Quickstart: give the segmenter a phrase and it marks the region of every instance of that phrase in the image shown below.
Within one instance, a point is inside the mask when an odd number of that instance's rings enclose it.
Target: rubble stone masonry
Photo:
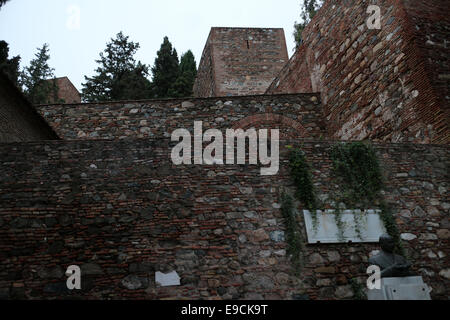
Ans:
[[[136,139],[117,141],[55,141],[0,145],[0,299],[58,299],[82,297],[89,299],[162,299],[169,298],[210,299],[349,299],[355,296],[349,280],[356,277],[364,287],[367,277],[365,273],[370,252],[378,247],[373,244],[328,244],[304,245],[304,266],[296,277],[286,252],[285,227],[280,208],[280,193],[282,188],[294,192],[288,169],[286,144],[302,147],[312,168],[318,196],[325,200],[331,189],[340,188],[331,181],[329,152],[333,142],[306,141],[302,140],[281,141],[281,167],[277,176],[261,176],[258,165],[176,166],[171,163],[170,150],[175,144],[167,140]],[[449,148],[436,145],[382,144],[375,146],[387,181],[386,200],[393,206],[398,226],[405,239],[404,245],[417,273],[433,288],[432,299],[450,299],[449,240]],[[82,290],[69,292],[66,287],[65,269],[71,265],[79,265],[82,271]],[[167,272],[176,271],[181,278],[181,286],[160,287],[154,283],[156,271]],[[299,214],[297,220],[304,230],[303,216]],[[299,202],[295,208],[301,213],[303,209]]]
[[[311,138],[321,138],[325,133],[319,96],[314,94],[281,95],[229,97],[168,100],[158,100],[62,105],[51,105],[38,107],[39,111],[62,138],[70,140],[77,139],[114,139],[137,138],[159,138],[170,137],[172,132],[177,129],[193,129],[194,121],[203,121],[204,129],[256,128],[281,129],[281,136]]]
[[[450,29],[450,19],[448,13],[448,0],[415,1],[409,0],[379,0],[375,1],[355,0],[344,1],[336,0],[326,0],[323,6],[304,32],[304,42],[271,85],[267,93],[321,92],[325,120],[330,138],[346,140],[360,140],[367,139],[394,142],[439,143],[450,143],[449,89],[450,85],[448,33]],[[381,29],[369,29],[366,22],[370,16],[367,12],[368,5],[378,5],[381,10]]]

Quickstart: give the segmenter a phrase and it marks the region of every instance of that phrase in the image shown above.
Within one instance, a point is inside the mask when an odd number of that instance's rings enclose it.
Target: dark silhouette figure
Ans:
[[[380,238],[379,242],[381,247],[381,251],[378,255],[374,256],[369,259],[369,264],[379,266],[381,270],[381,278],[396,277],[405,277],[412,276],[410,270],[411,264],[403,257],[399,255],[393,253],[395,246],[395,241],[391,236],[387,234],[383,234]]]

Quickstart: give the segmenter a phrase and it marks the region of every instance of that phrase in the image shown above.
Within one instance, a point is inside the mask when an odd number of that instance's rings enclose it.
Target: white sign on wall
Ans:
[[[180,278],[177,272],[176,271],[172,271],[171,273],[165,274],[161,272],[156,272],[155,275],[155,280],[156,284],[162,287],[175,286],[180,286]]]
[[[309,244],[322,243],[345,243],[349,242],[362,243],[378,242],[381,235],[386,233],[386,229],[380,217],[380,210],[341,210],[339,227],[338,228],[337,217],[334,210],[317,210],[315,224],[310,211],[303,210],[308,240]]]

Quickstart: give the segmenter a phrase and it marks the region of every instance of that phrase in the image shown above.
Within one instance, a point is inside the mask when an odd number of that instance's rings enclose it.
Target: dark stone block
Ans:
[[[129,223],[133,222],[136,218],[132,216],[128,215],[126,215],[119,218],[119,220],[120,223]]]
[[[26,228],[28,225],[28,220],[20,218],[15,218],[17,219],[14,219],[10,222],[11,228],[15,229],[19,229]]]
[[[153,192],[149,192],[147,195],[148,200],[153,201],[158,201],[159,197],[158,193]]]
[[[199,278],[195,276],[185,276],[187,277],[182,277],[180,281],[181,285],[190,285],[197,286],[199,282]]]
[[[45,223],[48,227],[52,227],[56,225],[57,224],[57,220],[56,219],[52,217],[53,218],[45,218]]]
[[[60,225],[64,227],[73,224],[73,221],[71,217],[67,215],[63,215],[58,218],[59,222]]]
[[[292,297],[293,300],[310,300],[309,295],[307,294],[293,294]]]
[[[68,205],[74,202],[75,198],[75,195],[71,194],[67,195],[61,202],[63,204]]]
[[[14,257],[24,256],[28,256],[33,254],[35,251],[35,249],[30,247],[26,247],[24,248],[15,248],[10,251],[10,255]]]
[[[10,291],[10,298],[16,300],[23,300],[27,299],[26,293],[25,292],[25,288],[21,287],[22,288],[16,288],[12,287]]]
[[[106,271],[108,274],[119,274],[126,273],[126,271],[122,269],[113,267],[111,268],[107,268]]]
[[[81,270],[82,276],[85,275],[102,275],[103,273],[103,272],[101,268],[98,264],[92,263],[86,263],[81,266]]]
[[[226,294],[227,293],[227,289],[223,287],[219,287],[217,290],[218,293],[220,293],[218,294],[222,296]]]
[[[206,252],[203,250],[195,250],[195,254],[199,257],[201,258],[202,257],[206,256]]]
[[[89,235],[93,235],[101,233],[100,232],[100,228],[96,226],[92,226],[92,225],[88,227],[87,232]]]
[[[105,217],[105,219],[106,223],[110,224],[114,224],[116,221],[117,220],[113,217]]]
[[[183,199],[193,199],[194,197],[193,193],[189,190],[187,190],[182,196]]]
[[[177,240],[161,240],[159,241],[158,242],[159,246],[166,249],[169,248],[174,248],[181,245],[181,242]]]
[[[61,252],[64,248],[64,242],[62,241],[56,241],[51,244],[50,245],[48,251],[51,254],[56,254]]]
[[[18,280],[22,279],[22,276],[20,271],[9,271],[6,275],[6,280]]]
[[[45,285],[43,291],[45,292],[44,293],[60,295],[66,295],[70,293],[70,291],[67,287],[67,286],[66,282],[59,282],[57,283],[50,283]]]
[[[153,218],[154,208],[144,208],[146,209],[142,209],[141,213],[140,211],[141,218],[145,219],[146,220],[152,219]]]
[[[87,292],[91,291],[94,287],[94,279],[90,277],[82,276],[81,279],[81,292]],[[73,292],[78,292],[78,290],[74,290]]]

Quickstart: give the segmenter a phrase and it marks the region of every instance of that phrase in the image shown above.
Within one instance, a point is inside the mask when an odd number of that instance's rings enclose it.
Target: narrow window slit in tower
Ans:
[[[249,46],[249,40],[246,40],[247,48],[247,49],[251,48]]]

